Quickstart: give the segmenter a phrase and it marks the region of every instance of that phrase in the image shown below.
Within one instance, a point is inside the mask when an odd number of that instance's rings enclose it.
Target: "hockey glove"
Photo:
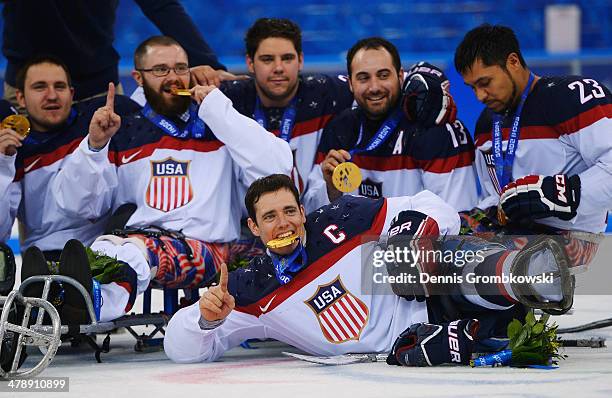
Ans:
[[[391,365],[414,366],[432,366],[446,363],[468,365],[474,348],[475,339],[479,328],[479,321],[475,319],[465,319],[439,325],[426,323],[415,323],[407,329],[397,338],[387,359],[387,364]]]
[[[436,125],[443,125],[446,123],[453,123],[456,118],[457,109],[453,99],[449,92],[450,83],[442,71],[429,63],[419,62],[411,67],[404,81],[403,88],[402,108],[407,118],[412,121],[418,122],[424,126],[429,127]]]
[[[385,263],[388,274],[395,277],[411,275],[412,281],[404,279],[391,284],[392,291],[397,295],[410,300],[424,301],[431,293],[431,286],[420,283],[420,273],[426,273],[432,275],[439,273],[436,261],[428,261],[431,254],[434,248],[434,241],[439,235],[439,228],[437,222],[432,218],[418,211],[407,210],[401,212],[392,220],[388,233],[387,250],[391,250],[395,253],[401,252],[401,256],[395,256],[395,261]]]
[[[525,219],[536,219],[548,217],[555,217],[565,220],[569,220],[576,216],[580,200],[581,183],[578,174],[570,177],[560,174],[553,176],[546,176],[532,175],[517,179],[504,187],[501,193],[498,209],[498,218],[501,224],[505,225],[508,221],[519,221]]]

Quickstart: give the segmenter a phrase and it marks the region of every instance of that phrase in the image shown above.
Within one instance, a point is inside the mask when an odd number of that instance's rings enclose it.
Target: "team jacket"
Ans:
[[[323,129],[332,118],[343,110],[349,108],[353,102],[353,97],[351,93],[345,76],[339,75],[334,77],[325,75],[316,74],[312,75],[300,75],[298,90],[296,94],[296,118],[289,142],[294,162],[291,175],[301,195],[306,191],[308,177],[315,163],[316,152]],[[255,79],[222,82],[220,89],[232,102],[235,108],[242,114],[250,118],[254,118],[256,98]],[[263,108],[268,130],[277,136],[281,135],[279,128],[285,108]],[[143,90],[139,88],[132,95],[132,99],[144,106]]]
[[[395,130],[381,146],[371,152],[354,155],[352,160],[361,170],[363,181],[360,187],[352,193],[374,198],[408,195],[413,195],[423,190],[428,190],[438,195],[459,211],[470,209],[477,203],[476,176],[473,165],[474,147],[469,133],[461,121],[457,120],[454,124],[448,124],[426,128],[402,118]],[[330,122],[325,129],[317,153],[316,166],[309,177],[309,190],[306,194],[304,200],[307,209],[316,208],[329,202],[325,183],[320,165],[330,150],[361,148],[366,146],[379,127],[368,122],[364,128],[364,136],[358,144],[362,113],[360,108],[345,110]]]
[[[167,355],[175,362],[213,361],[230,349],[251,338],[273,338],[315,355],[331,355],[364,352],[389,352],[396,336],[412,324],[428,320],[425,302],[407,301],[393,294],[388,289],[372,294],[372,273],[378,271],[372,267],[361,267],[362,260],[371,256],[379,236],[389,228],[392,219],[402,210],[415,210],[427,214],[437,222],[441,234],[458,234],[459,220],[457,212],[433,193],[425,191],[411,197],[372,199],[347,195],[309,215],[306,224],[306,247],[308,264],[285,285],[280,285],[275,276],[271,260],[267,256],[254,259],[248,267],[231,272],[229,276],[228,290],[236,298],[236,307],[219,327],[211,330],[202,330],[199,326],[200,311],[197,303],[176,313],[171,320],[165,333],[164,346]]]
[[[578,76],[561,77],[544,77],[538,80],[525,102],[520,119],[520,135],[513,165],[513,180],[531,174],[548,176],[558,174],[579,175],[581,180],[581,195],[577,217],[567,222],[554,217],[537,220],[543,224],[562,229],[601,232],[605,230],[607,210],[612,208],[612,95],[608,89],[594,80]],[[500,188],[495,172],[492,151],[492,111],[485,109],[479,117],[475,133],[477,170],[485,196],[477,206],[484,209],[498,204]],[[502,148],[505,152],[514,115],[505,116],[502,129],[503,141]]]
[[[52,186],[57,174],[67,163],[67,157],[75,151],[87,133],[91,117],[97,109],[105,104],[104,98],[96,98],[73,105],[70,117],[65,124],[51,131],[45,132],[31,131],[16,156],[8,157],[0,155],[2,174],[0,178],[0,196],[5,195],[0,203],[0,234],[4,239],[9,238],[12,224],[17,216],[25,228],[22,249],[36,244],[41,250],[61,250],[67,240],[77,238],[87,244],[91,243],[103,230],[107,220],[108,212],[101,213],[95,216],[68,215],[58,207]],[[115,111],[120,115],[128,114],[140,108],[137,104],[123,96],[116,96]]]
[[[238,238],[242,199],[237,194],[239,185],[248,186],[257,178],[274,173],[289,174],[292,164],[291,153],[287,144],[262,128],[252,119],[242,116],[234,109],[230,100],[218,89],[208,94],[198,109],[198,116],[208,125],[202,139],[172,137],[166,134],[138,111],[123,119],[121,128],[106,147],[98,153],[88,148],[88,137],[84,138],[67,161],[53,184],[53,191],[61,208],[68,213],[81,217],[95,218],[125,203],[135,203],[138,209],[128,220],[127,225],[137,227],[154,225],[173,230],[182,230],[187,237],[210,242],[227,242]]]

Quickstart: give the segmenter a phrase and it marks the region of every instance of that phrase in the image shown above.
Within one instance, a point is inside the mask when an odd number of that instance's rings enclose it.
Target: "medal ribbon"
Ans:
[[[100,282],[98,281],[94,278],[93,281],[93,302],[92,302],[96,318],[96,322],[100,320],[100,314],[102,303],[101,290],[100,286]]]
[[[291,139],[291,135],[295,122],[297,110],[296,108],[297,101],[297,97],[295,96],[284,110],[280,126],[280,138],[287,142]],[[260,126],[268,131],[267,122],[259,96],[256,96],[256,99],[254,113],[254,118]]]
[[[294,251],[287,256],[281,256],[269,251],[268,251],[273,263],[276,277],[280,284],[284,285],[288,283],[292,280],[293,276],[287,273],[290,272],[294,274],[304,267],[307,262],[307,256],[305,248],[300,242]]]
[[[530,73],[529,79],[527,84],[521,95],[521,99],[517,107],[511,128],[505,157],[502,150],[502,116],[495,113],[493,127],[493,157],[495,170],[500,186],[500,191],[509,183],[512,176],[512,168],[520,134],[520,116],[526,99],[529,93],[529,90],[534,79],[534,74]]]
[[[403,115],[401,109],[398,107],[383,123],[375,134],[365,148],[359,149],[356,148],[361,142],[364,134],[363,121],[361,121],[358,139],[355,147],[349,151],[352,159],[353,154],[370,152],[376,149],[382,145],[396,128],[400,121]]]
[[[198,117],[196,104],[191,103],[189,109],[189,120],[182,132],[172,121],[171,121],[153,111],[149,104],[147,102],[141,111],[142,114],[166,133],[171,136],[181,138],[187,138],[189,137],[199,139],[203,137],[205,132],[205,122]]]

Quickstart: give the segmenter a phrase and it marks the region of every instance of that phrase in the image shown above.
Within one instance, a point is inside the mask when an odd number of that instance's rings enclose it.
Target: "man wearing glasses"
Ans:
[[[90,293],[97,308],[97,320],[113,320],[131,308],[136,296],[147,288],[152,278],[164,286],[184,288],[199,287],[212,281],[221,263],[227,261],[230,242],[238,238],[241,206],[236,194],[240,185],[248,185],[259,177],[274,173],[290,173],[293,159],[287,143],[268,132],[251,119],[238,113],[229,99],[214,86],[195,86],[188,90],[190,77],[187,54],[175,40],[164,36],[155,36],[142,43],[135,52],[133,77],[144,90],[146,102],[143,108],[129,115],[120,117],[114,110],[114,85],[110,83],[106,105],[98,109],[92,118],[88,134],[71,155],[53,183],[54,196],[66,216],[95,219],[111,212],[121,214],[123,230],[99,237],[90,247],[98,253],[91,264],[82,245],[71,240],[62,253],[64,272],[80,281]],[[72,323],[84,323],[88,321],[81,298],[66,288],[63,320]],[[123,211],[128,203],[133,209]]]

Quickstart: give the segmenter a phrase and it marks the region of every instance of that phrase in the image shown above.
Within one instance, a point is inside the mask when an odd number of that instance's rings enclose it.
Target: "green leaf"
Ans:
[[[522,325],[520,321],[516,319],[513,319],[508,325],[507,330],[507,334],[510,339],[513,339],[518,336],[522,327]]]
[[[513,346],[509,348],[514,349],[521,346],[527,340],[528,336],[528,325],[524,325],[520,333],[514,342]]]
[[[542,324],[546,325],[550,317],[550,314],[546,313],[542,314],[539,320]]]
[[[536,321],[533,311],[529,311],[526,316],[525,319],[526,324],[532,327],[535,325]]]
[[[535,335],[540,335],[544,330],[544,324],[539,322],[535,324],[532,329],[532,334]]]

